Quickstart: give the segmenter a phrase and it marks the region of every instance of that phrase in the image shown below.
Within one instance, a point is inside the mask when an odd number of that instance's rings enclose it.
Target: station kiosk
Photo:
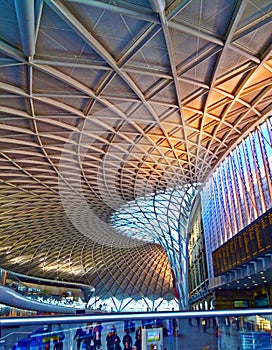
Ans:
[[[147,328],[143,327],[142,330],[142,350],[163,350],[163,328],[161,327],[151,328]]]

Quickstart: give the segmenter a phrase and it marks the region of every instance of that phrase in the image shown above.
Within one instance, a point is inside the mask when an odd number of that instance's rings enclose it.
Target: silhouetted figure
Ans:
[[[203,333],[206,333],[207,329],[207,321],[204,317],[201,322],[202,323]]]
[[[132,350],[132,346],[130,345],[128,341],[126,341],[124,345],[124,348],[122,349],[127,350]]]
[[[113,334],[113,345],[112,349],[115,350],[122,350],[120,343],[121,343],[121,340],[117,333],[117,332],[116,330]]]
[[[84,341],[86,346],[86,350],[94,350],[94,335],[93,330],[92,323],[87,323],[84,332]]]
[[[107,333],[106,340],[107,350],[112,350],[113,346],[113,332],[111,329],[111,331]]]
[[[102,339],[102,333],[103,327],[99,321],[94,328],[93,332],[94,334],[94,346],[95,350],[101,349],[100,348],[102,344],[101,337]]]
[[[136,347],[136,350],[141,350],[141,336],[139,335],[137,335],[136,342],[135,340],[134,347]]]
[[[126,333],[123,337],[122,342],[125,347],[125,343],[128,342],[128,345],[131,346],[132,346],[133,341],[131,336],[130,335],[128,330],[127,329],[125,333]]]
[[[81,327],[79,327],[76,331],[74,338],[75,341],[76,339],[77,346],[77,350],[80,350],[81,344],[83,339],[83,335],[84,333]]]

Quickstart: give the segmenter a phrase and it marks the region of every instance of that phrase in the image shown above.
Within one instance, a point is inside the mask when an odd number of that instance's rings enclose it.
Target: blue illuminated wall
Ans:
[[[202,212],[209,278],[214,278],[211,253],[220,246],[269,209],[272,205],[272,119],[270,116],[266,121],[247,136],[229,155],[216,170],[206,183],[201,193]]]

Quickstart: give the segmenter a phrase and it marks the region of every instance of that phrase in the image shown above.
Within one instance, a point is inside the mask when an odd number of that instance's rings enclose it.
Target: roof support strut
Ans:
[[[21,40],[23,49],[25,56],[29,57],[33,57],[35,50],[35,31],[34,0],[14,0],[18,22]]]

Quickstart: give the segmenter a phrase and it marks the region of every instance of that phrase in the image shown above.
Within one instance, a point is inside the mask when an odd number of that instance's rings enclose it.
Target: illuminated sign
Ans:
[[[270,333],[264,332],[240,332],[240,348],[238,349],[245,350],[254,350],[252,349],[258,350],[262,350],[271,349]]]
[[[261,216],[251,224],[237,234],[228,241],[213,252],[212,255],[214,271],[214,275],[217,276],[230,270],[268,252],[272,252],[272,208]]]

